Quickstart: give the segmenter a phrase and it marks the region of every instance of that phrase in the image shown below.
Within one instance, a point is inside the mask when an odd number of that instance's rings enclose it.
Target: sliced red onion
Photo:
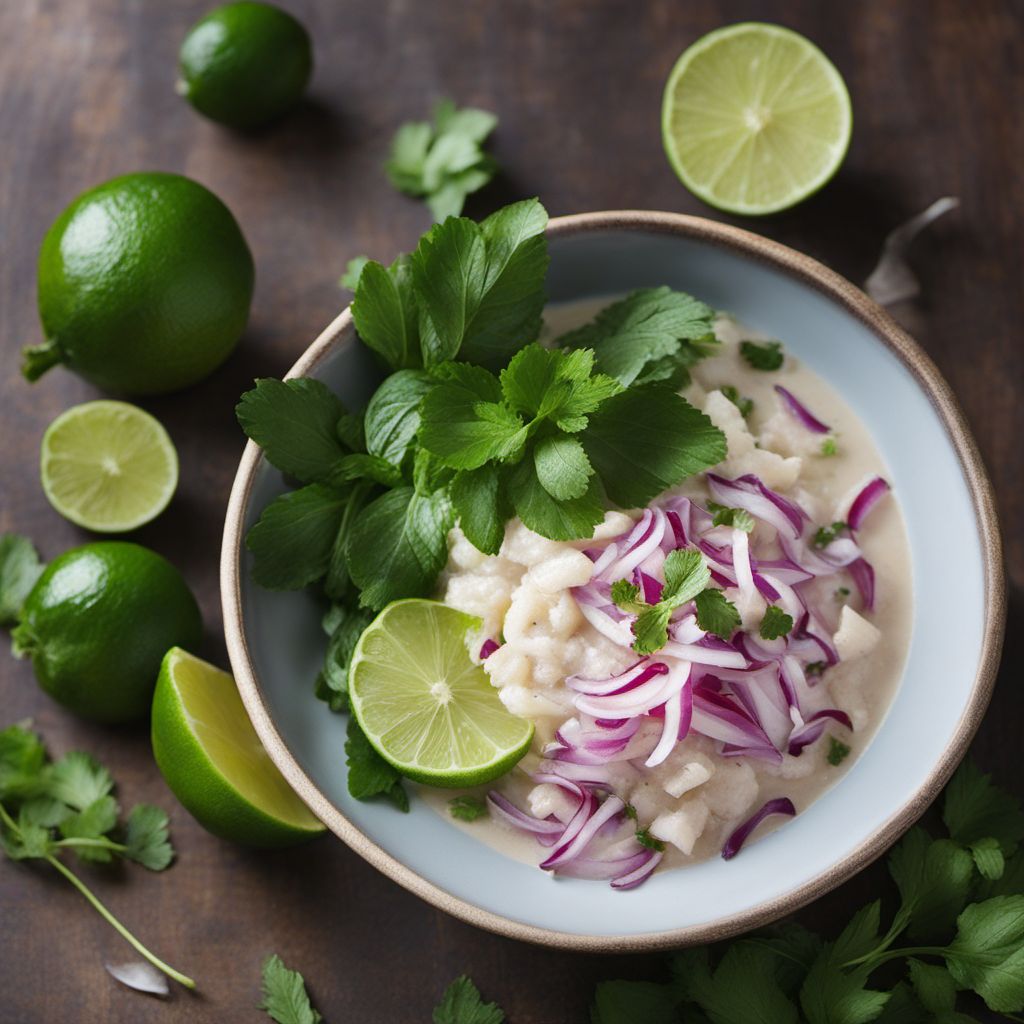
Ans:
[[[774,559],[752,559],[752,565],[755,572],[770,573],[775,578],[791,586],[804,582],[813,578],[815,574],[806,570],[790,558],[778,558]]]
[[[784,750],[794,728],[790,712],[790,702],[781,685],[778,671],[773,668],[756,674],[750,674],[730,681],[730,688],[752,719],[758,723],[776,749]]]
[[[724,844],[721,854],[722,858],[728,860],[733,858],[740,850],[753,831],[769,816],[777,814],[793,816],[797,813],[795,807],[790,799],[786,797],[769,800],[750,818],[733,831]]]
[[[872,566],[865,558],[861,558],[849,564],[846,568],[861,595],[864,606],[868,611],[873,610],[875,599],[875,574]]]
[[[697,624],[695,615],[687,614],[678,621],[671,624],[670,631],[673,640],[680,644],[692,644],[704,638],[707,634]]]
[[[692,720],[692,690],[689,684],[691,670],[690,665],[680,661],[673,666],[671,674],[673,689],[663,705],[664,713],[664,723],[661,737],[645,762],[645,767],[654,767],[662,763],[688,731]]]
[[[847,536],[837,538],[822,549],[821,554],[823,559],[835,568],[844,567],[863,556],[860,547],[852,537]]]
[[[635,888],[642,884],[651,874],[662,860],[664,854],[660,851],[646,850],[647,855],[641,864],[624,874],[618,876],[612,880],[611,887],[620,891],[627,891]]]
[[[692,730],[708,737],[736,747],[774,750],[772,743],[762,728],[736,703],[724,694],[714,693],[702,687],[693,694],[693,705]]]
[[[831,428],[815,417],[799,399],[788,390],[780,385],[775,385],[775,391],[779,394],[788,410],[805,428],[814,433],[821,434],[826,434],[830,432]]]
[[[642,598],[648,604],[656,604],[660,601],[663,590],[663,584],[652,576],[638,568],[634,572],[634,583],[640,587]]]
[[[706,477],[715,500],[731,507],[741,508],[772,526],[781,534],[797,538],[801,535],[807,516],[799,506],[766,487],[758,477],[748,474],[731,480],[709,472]]]
[[[880,477],[875,477],[862,488],[853,500],[847,513],[846,520],[851,530],[858,530],[869,513],[890,490],[890,485]]]
[[[580,694],[573,700],[577,709],[598,718],[623,717],[627,718],[648,713],[650,709],[664,702],[674,687],[671,678],[661,675],[654,675],[651,679],[626,691],[609,695],[597,696]]]
[[[488,638],[483,643],[479,652],[479,657],[481,660],[485,660],[492,654],[499,649],[500,645],[495,640]]]
[[[629,620],[625,618],[616,619],[612,617],[612,609],[619,611],[614,605],[603,608],[599,608],[579,600],[578,595],[574,594],[577,598],[577,604],[581,613],[590,625],[612,642],[622,647],[631,647],[634,639]]]
[[[600,577],[610,582],[622,578],[627,578],[660,544],[665,532],[667,521],[664,513],[657,507],[647,509],[620,548],[620,557],[601,570]]]
[[[521,830],[542,836],[560,835],[564,830],[565,826],[556,820],[546,819],[539,819],[522,810],[497,791],[492,790],[487,795],[486,800],[492,813],[502,820]]]
[[[642,659],[621,673],[604,679],[599,680],[578,676],[568,676],[565,682],[570,689],[593,696],[600,696],[626,692],[644,684],[655,676],[667,674],[669,670],[668,666],[662,662]]]
[[[688,546],[687,521],[685,521],[680,513],[674,510],[670,510],[666,512],[667,521],[673,535],[670,539],[667,533],[663,539],[663,547],[674,539],[674,547],[679,548]]]
[[[617,796],[608,796],[596,811],[589,803],[585,802],[566,828],[564,835],[550,856],[541,863],[540,867],[545,870],[551,870],[571,860],[581,852],[600,829],[604,823],[623,810],[626,804]]]
[[[829,720],[837,722],[852,731],[853,727],[848,715],[841,710],[828,708],[819,711],[809,717],[804,724],[793,732],[789,739],[788,753],[793,756],[799,756],[805,747],[817,741],[822,735]]]
[[[594,577],[600,576],[608,566],[614,562],[618,557],[619,551],[618,544],[614,542],[608,545],[595,561],[593,572]]]
[[[610,778],[607,766],[581,766],[562,761],[545,760],[541,762],[539,771],[532,776],[537,783],[548,782],[557,785],[561,785],[565,788],[572,784],[581,790],[584,786],[594,789],[610,789]]]
[[[732,645],[708,633],[701,639],[693,643],[682,644],[670,639],[659,653],[664,656],[678,658],[702,665],[725,668],[742,669],[749,667],[749,661],[744,654]]]

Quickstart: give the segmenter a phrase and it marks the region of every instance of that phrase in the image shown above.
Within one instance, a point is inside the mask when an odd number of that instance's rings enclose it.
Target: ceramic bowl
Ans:
[[[1002,635],[1005,600],[998,533],[989,483],[959,408],[933,363],[885,312],[849,283],[810,258],[748,232],[706,220],[664,213],[608,212],[553,219],[550,226],[549,300],[558,302],[662,284],[686,290],[775,338],[837,388],[872,431],[903,507],[912,551],[915,615],[909,655],[899,692],[871,744],[844,778],[803,813],[728,862],[718,859],[655,875],[638,890],[622,894],[601,883],[552,878],[535,867],[509,860],[415,800],[408,816],[383,803],[354,801],[347,793],[343,751],[345,722],[313,697],[313,683],[325,650],[320,604],[309,594],[268,592],[253,584],[243,535],[269,501],[286,489],[284,482],[251,442],[244,452],[230,498],[222,554],[222,598],[230,659],[242,698],[267,751],[296,791],[337,836],[392,879],[443,910],[496,933],[557,946],[595,950],[637,950],[715,940],[767,923],[826,893],[881,854],[932,802],[964,753],[989,700]],[[381,374],[358,340],[346,310],[319,336],[288,373],[319,377],[352,408],[366,402]],[[950,599],[956,593],[956,629],[950,629]]]

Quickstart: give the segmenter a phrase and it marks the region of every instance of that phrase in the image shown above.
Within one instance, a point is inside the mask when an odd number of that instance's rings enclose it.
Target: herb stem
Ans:
[[[877,950],[867,955],[847,962],[842,965],[844,969],[857,966],[870,961],[872,971],[882,964],[894,959],[924,955],[940,957],[944,957],[948,951],[946,947],[907,947],[877,954]]]
[[[178,972],[153,954],[130,932],[124,927],[81,880],[56,857],[48,853],[44,858],[75,887],[104,919],[142,956],[154,966],[173,979],[189,989],[196,989],[194,980]]]
[[[94,838],[78,837],[67,837],[52,842],[52,846],[62,848],[91,848],[102,849],[123,854],[127,852],[128,847],[103,837]]]

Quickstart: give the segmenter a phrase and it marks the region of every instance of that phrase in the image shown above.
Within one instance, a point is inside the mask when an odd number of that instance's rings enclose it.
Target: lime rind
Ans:
[[[782,211],[808,198],[831,180],[846,156],[852,132],[852,109],[846,85],[836,68],[819,48],[797,33],[783,27],[759,22],[745,22],[712,31],[694,43],[679,57],[666,82],[662,107],[662,137],[668,160],[684,185],[704,202],[726,212],[757,216]],[[684,76],[689,94],[685,99],[677,92]],[[676,122],[682,112],[685,130]],[[773,63],[779,72],[772,81]],[[750,199],[752,189],[762,194]]]
[[[165,428],[152,415],[126,402],[99,400],[74,406],[59,416],[46,430],[41,446],[40,471],[44,493],[56,511],[75,524],[98,533],[124,533],[145,525],[165,510],[176,490],[179,476],[178,454]]]
[[[405,776],[428,785],[453,788],[479,785],[494,779],[511,769],[529,750],[533,736],[533,724],[507,711],[482,667],[471,660],[465,644],[466,632],[480,628],[479,620],[440,603],[416,598],[389,604],[362,634],[353,656],[349,680],[352,710],[373,748]]]

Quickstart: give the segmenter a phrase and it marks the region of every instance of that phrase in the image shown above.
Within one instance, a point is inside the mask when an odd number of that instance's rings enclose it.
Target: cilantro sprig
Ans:
[[[777,340],[771,340],[761,344],[747,339],[740,342],[739,350],[742,357],[753,369],[768,372],[780,369],[784,362],[784,355],[781,342]]]
[[[24,725],[15,725],[0,731],[0,848],[8,858],[18,861],[44,860],[76,888],[94,908],[147,962],[186,987],[195,988],[195,982],[157,958],[118,920],[83,881],[67,865],[62,857],[69,852],[85,863],[106,864],[116,860],[134,861],[155,872],[168,868],[175,854],[168,838],[168,818],[165,812],[148,804],[136,805],[122,823],[120,808],[113,794],[114,782],[107,769],[86,754],[72,751],[55,762],[50,760],[39,736]]]

